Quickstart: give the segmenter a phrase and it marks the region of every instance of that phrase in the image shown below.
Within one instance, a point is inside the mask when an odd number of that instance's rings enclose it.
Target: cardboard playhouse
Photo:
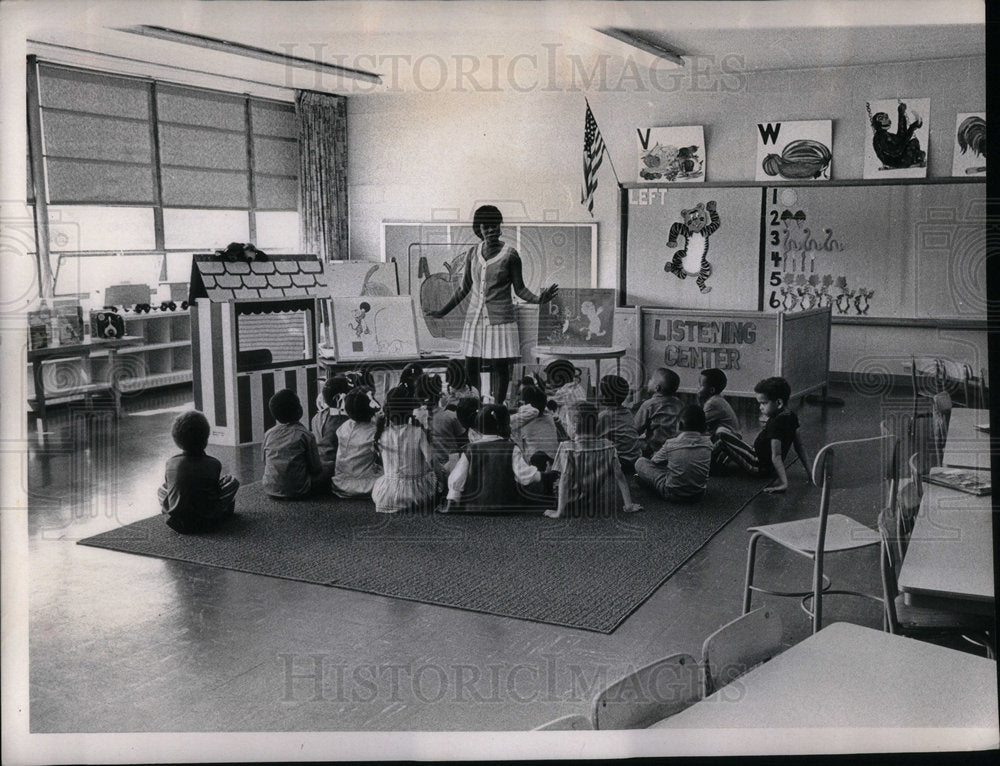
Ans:
[[[271,255],[265,260],[221,260],[215,253],[193,256],[189,300],[191,305],[194,406],[205,414],[211,426],[210,443],[221,445],[240,445],[261,441],[266,430],[275,424],[267,405],[272,395],[283,387],[296,391],[304,409],[302,421],[306,427],[315,411],[318,390],[317,339],[320,303],[328,294],[323,266],[315,255]]]

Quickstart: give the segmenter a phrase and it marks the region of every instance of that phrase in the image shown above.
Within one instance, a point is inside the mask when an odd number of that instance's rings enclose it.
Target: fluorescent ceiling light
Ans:
[[[627,44],[654,56],[682,66],[686,65],[680,52],[648,39],[637,33],[619,28],[609,27],[595,28],[595,31]]]
[[[118,31],[150,37],[167,41],[260,60],[283,65],[291,65],[295,67],[371,83],[381,84],[381,77],[375,73],[300,57],[202,35],[179,31],[163,27],[147,25],[118,28]]]

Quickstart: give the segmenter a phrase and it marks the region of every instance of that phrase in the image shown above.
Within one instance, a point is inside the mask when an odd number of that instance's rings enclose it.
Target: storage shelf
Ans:
[[[120,393],[132,393],[164,386],[189,383],[192,379],[190,310],[178,310],[137,314],[123,314],[128,334],[142,338],[147,342],[116,349],[119,371],[116,375]],[[87,357],[74,357],[46,360],[42,362],[46,385],[46,403],[58,404],[81,399],[86,395],[110,388],[111,371],[108,350],[96,350]],[[27,368],[28,404],[33,404],[34,389],[30,363]]]
[[[192,370],[183,370],[171,372],[148,375],[140,379],[128,379],[121,382],[119,388],[122,393],[128,393],[146,389],[191,382],[192,378]]]

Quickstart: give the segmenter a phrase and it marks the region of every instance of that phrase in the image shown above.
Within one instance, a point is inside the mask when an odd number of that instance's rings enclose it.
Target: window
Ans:
[[[38,64],[39,114],[29,114],[29,120],[40,120],[49,215],[72,221],[80,231],[102,232],[88,252],[116,250],[205,251],[222,247],[230,241],[249,241],[278,250],[297,248],[298,142],[294,104],[136,78],[101,73],[50,64]],[[66,250],[53,241],[49,251]],[[122,223],[108,228],[109,219]]]

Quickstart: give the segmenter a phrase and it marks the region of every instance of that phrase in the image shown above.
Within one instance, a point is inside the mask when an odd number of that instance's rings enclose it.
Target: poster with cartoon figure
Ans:
[[[550,301],[540,306],[537,341],[538,345],[561,346],[611,347],[613,339],[615,293],[614,289],[564,288]]]
[[[980,176],[986,176],[986,121],[984,112],[977,113],[961,113],[957,115],[952,175],[957,177]]]
[[[706,153],[705,148],[703,126],[682,126],[678,127],[657,127],[636,129],[639,154],[638,181],[651,183],[700,182],[705,180]]]
[[[779,181],[783,180],[810,181],[828,180],[831,176],[832,152],[832,120],[813,120],[809,121],[778,121],[758,123],[756,127],[757,152],[756,167],[756,181]]]
[[[863,179],[926,178],[929,128],[930,100],[925,98],[919,99],[903,99],[873,100],[865,103],[867,126],[863,173]]]
[[[359,360],[383,359],[414,356],[418,354],[415,320],[412,297],[401,297],[364,296],[352,298],[332,298],[331,326],[329,335],[334,339],[336,359]]]

